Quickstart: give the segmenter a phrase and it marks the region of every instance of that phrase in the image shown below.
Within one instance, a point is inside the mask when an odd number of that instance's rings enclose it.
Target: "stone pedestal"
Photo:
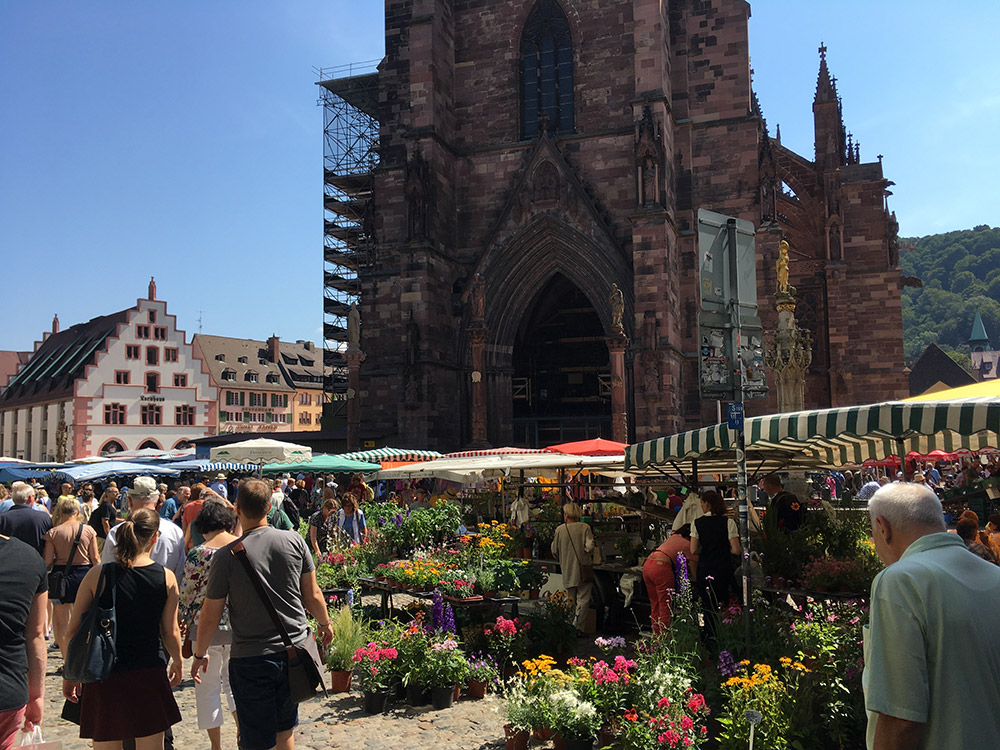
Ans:
[[[789,287],[789,291],[780,291],[775,294],[778,323],[773,342],[765,353],[765,363],[776,377],[777,383],[777,399],[778,411],[782,413],[804,410],[805,374],[812,360],[812,342],[810,334],[797,326],[794,312],[795,308],[794,287]]]
[[[360,364],[365,360],[366,356],[360,349],[349,348],[345,354],[348,368],[347,397],[347,446],[349,451],[359,450],[361,446],[360,430],[360,411],[359,376]]]
[[[626,402],[624,354],[629,342],[627,337],[620,329],[606,340],[610,354],[611,371],[612,437],[614,441],[628,443],[628,422]]]

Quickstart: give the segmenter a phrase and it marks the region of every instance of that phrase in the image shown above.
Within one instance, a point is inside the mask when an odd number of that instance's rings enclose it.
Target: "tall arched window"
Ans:
[[[550,130],[557,132],[571,132],[574,127],[573,98],[573,55],[569,22],[556,0],[539,0],[526,22],[521,41],[521,90],[522,138],[533,138],[538,134],[540,116],[547,116]]]

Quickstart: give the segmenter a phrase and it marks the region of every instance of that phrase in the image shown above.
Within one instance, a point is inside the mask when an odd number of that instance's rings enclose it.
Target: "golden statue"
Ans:
[[[777,275],[777,291],[780,293],[789,293],[789,258],[788,254],[789,246],[786,240],[782,240],[779,245],[779,257],[776,263]]]

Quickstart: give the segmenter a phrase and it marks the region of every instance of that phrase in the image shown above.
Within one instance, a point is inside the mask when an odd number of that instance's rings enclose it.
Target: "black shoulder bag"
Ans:
[[[57,570],[53,569],[48,575],[48,590],[50,599],[57,599],[63,603],[68,594],[68,583],[67,579],[71,570],[74,557],[82,535],[83,524],[82,521],[79,525],[67,562],[63,570]]]
[[[117,631],[116,614],[117,562],[103,564],[92,604],[87,612],[83,615],[79,629],[69,643],[64,668],[64,678],[70,682],[90,683],[102,681],[109,676],[117,659],[116,642]],[[109,589],[111,593],[111,607],[102,607],[102,597]]]
[[[320,692],[326,694],[321,672],[319,655],[315,640],[311,634],[302,645],[296,646],[292,644],[290,637],[262,583],[260,576],[250,563],[242,540],[233,545],[232,550],[243,566],[280,636],[288,654],[288,679],[290,694],[294,703],[301,703],[314,697]]]

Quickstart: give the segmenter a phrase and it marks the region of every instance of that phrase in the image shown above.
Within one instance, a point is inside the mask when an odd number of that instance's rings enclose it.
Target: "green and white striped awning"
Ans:
[[[974,451],[989,446],[997,447],[1000,430],[1000,400],[995,399],[913,402],[889,402],[859,406],[797,412],[746,418],[745,427],[748,472],[755,475],[786,468],[838,468],[892,455],[904,456],[912,450],[923,455],[937,448],[951,453],[963,447]],[[625,450],[625,470],[636,473],[669,474],[732,472],[736,468],[735,433],[725,423],[632,445]]]
[[[339,455],[342,458],[372,463],[393,462],[412,462],[433,460],[442,457],[441,453],[428,450],[413,450],[385,447],[381,448],[354,452]]]

